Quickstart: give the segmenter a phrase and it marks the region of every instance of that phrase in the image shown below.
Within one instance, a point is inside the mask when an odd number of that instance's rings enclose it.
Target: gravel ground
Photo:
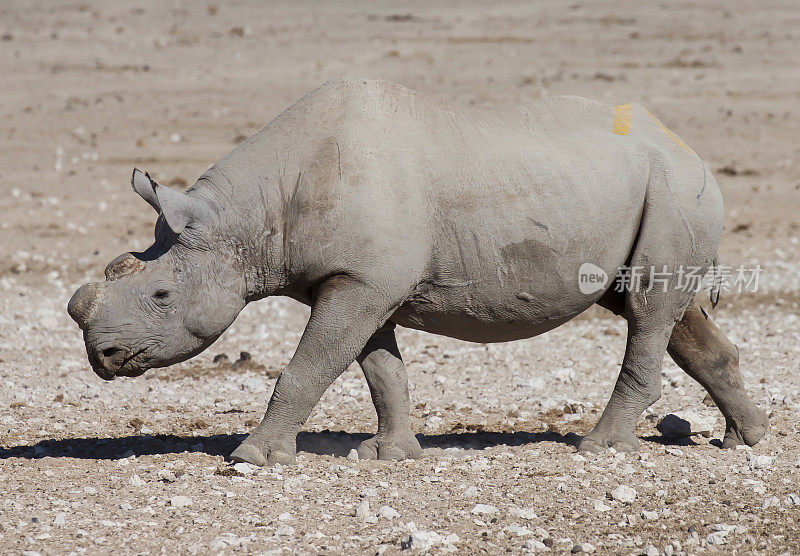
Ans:
[[[0,2],[0,73],[16,85],[0,90],[0,213],[0,403],[6,409],[0,419],[0,553],[209,553],[282,551],[343,553],[556,551],[660,554],[710,552],[800,553],[799,329],[800,127],[800,10],[794,2],[681,2],[662,6],[609,3],[412,4],[401,9],[364,3],[317,4],[46,3]],[[298,466],[263,468],[227,464],[225,457],[262,416],[275,379],[296,347],[308,310],[284,298],[251,304],[211,350],[183,364],[106,384],[89,371],[78,330],[65,313],[66,302],[78,284],[101,277],[104,264],[121,252],[148,245],[153,213],[128,190],[127,181],[134,163],[179,189],[309,88],[344,73],[369,73],[466,102],[507,102],[563,93],[642,102],[694,147],[716,171],[729,210],[720,258],[728,264],[763,266],[758,293],[726,296],[711,316],[739,347],[744,378],[752,397],[771,414],[771,431],[756,447],[725,451],[717,447],[725,422],[701,389],[666,358],[662,397],[640,420],[641,453],[576,454],[575,445],[596,421],[610,393],[624,351],[625,323],[598,308],[537,339],[482,346],[403,329],[397,336],[408,366],[415,430],[425,451],[421,460],[398,462],[357,461],[349,454],[377,425],[363,376],[354,365],[327,391],[299,438]],[[666,440],[655,427],[663,415],[686,412],[711,434]]]

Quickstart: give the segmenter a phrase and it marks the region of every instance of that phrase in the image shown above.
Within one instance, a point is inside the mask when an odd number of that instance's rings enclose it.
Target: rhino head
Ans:
[[[159,213],[153,245],[141,253],[126,253],[113,260],[105,269],[106,281],[85,284],[74,293],[68,304],[68,312],[82,330],[89,361],[96,374],[107,381],[119,376],[138,376],[150,368],[167,366],[187,359],[199,353],[216,340],[233,321],[245,305],[245,281],[236,263],[234,250],[218,232],[219,211],[196,191],[181,193],[159,185],[142,172],[134,170],[132,184],[135,191]]]

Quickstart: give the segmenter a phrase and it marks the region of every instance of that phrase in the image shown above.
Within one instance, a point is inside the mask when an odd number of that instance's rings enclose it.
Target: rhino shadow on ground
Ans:
[[[136,456],[197,452],[226,457],[244,440],[247,434],[192,435],[134,435],[106,438],[92,437],[43,440],[34,445],[0,446],[0,459],[16,458],[39,459],[47,457],[110,460]],[[439,434],[418,434],[417,437],[423,449],[443,450],[450,448],[459,448],[469,450],[482,450],[496,446],[518,446],[543,442],[555,442],[575,446],[580,442],[581,437],[573,433],[563,435],[551,432],[545,433],[515,432],[491,432],[482,431]],[[351,433],[329,430],[318,432],[301,432],[297,439],[298,452],[343,457],[372,435],[365,433]]]

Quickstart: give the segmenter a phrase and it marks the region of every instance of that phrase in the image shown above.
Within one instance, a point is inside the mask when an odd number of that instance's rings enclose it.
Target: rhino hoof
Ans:
[[[357,451],[360,459],[398,460],[411,459],[416,459],[422,456],[422,449],[415,436],[409,433],[408,437],[398,438],[384,438],[380,439],[376,436],[366,440],[360,444]]]
[[[639,450],[639,440],[632,434],[623,438],[612,437],[610,438],[602,438],[598,436],[593,436],[591,433],[582,439],[578,447],[578,451],[583,452],[600,453],[609,448],[613,448],[618,452],[635,452]]]
[[[759,442],[766,433],[768,429],[768,416],[761,410],[755,407],[750,423],[743,425],[732,420],[727,420],[726,425],[726,432],[721,447],[727,449],[734,448],[739,445],[745,444],[749,446],[752,446]]]
[[[243,443],[231,453],[230,459],[235,462],[243,462],[258,466],[262,466],[273,465],[277,463],[284,465],[292,465],[296,463],[296,458],[294,454],[290,454],[279,450],[269,449],[266,450],[266,455],[256,446],[252,444]]]

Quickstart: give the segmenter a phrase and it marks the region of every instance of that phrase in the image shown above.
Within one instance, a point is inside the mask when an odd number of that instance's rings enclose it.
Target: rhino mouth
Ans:
[[[114,380],[117,376],[132,377],[137,377],[144,373],[148,368],[140,364],[139,359],[145,350],[144,348],[134,351],[119,347],[109,346],[103,348],[87,346],[87,354],[92,369],[101,379],[109,381]]]

